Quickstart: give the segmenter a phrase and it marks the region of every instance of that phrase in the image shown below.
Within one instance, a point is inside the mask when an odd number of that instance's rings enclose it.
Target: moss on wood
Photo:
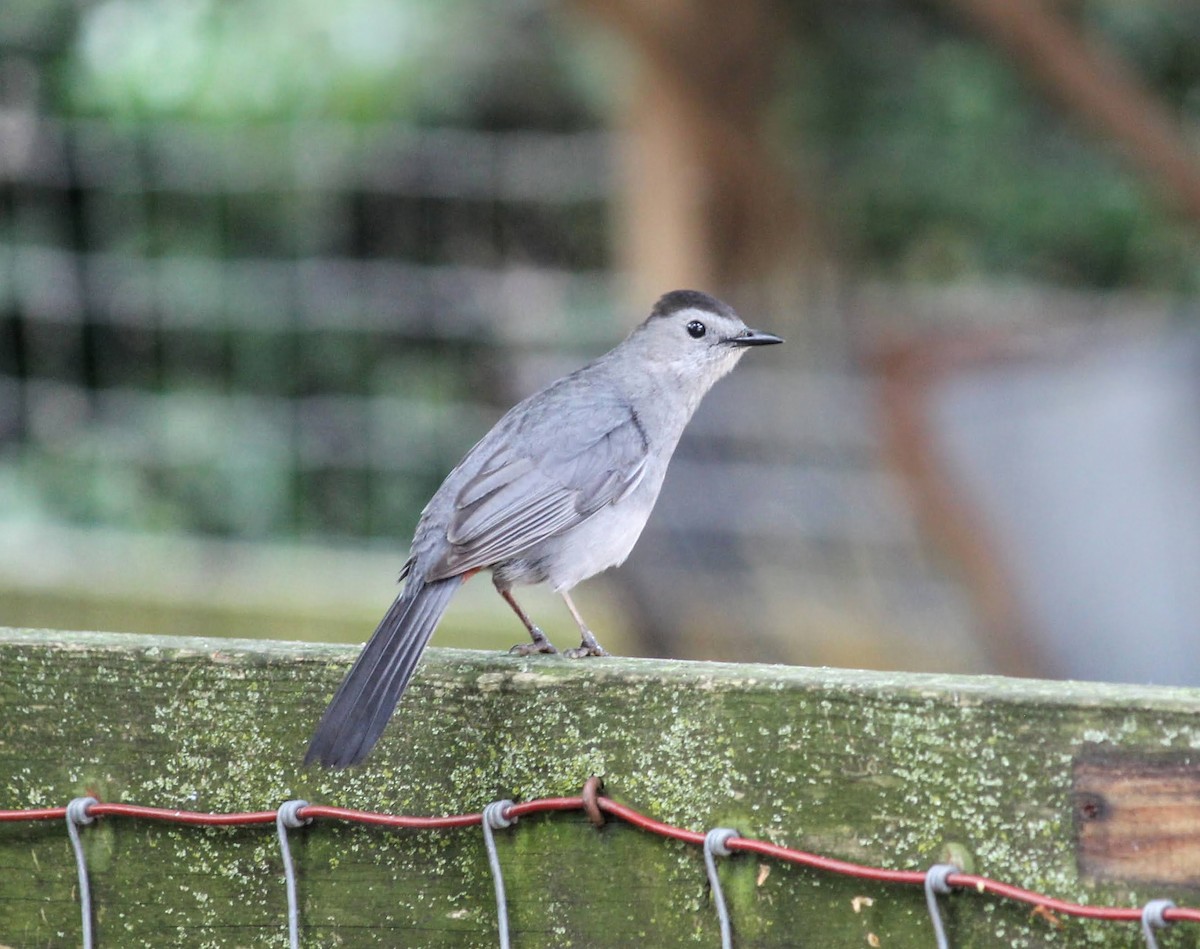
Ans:
[[[327,645],[0,630],[0,808],[62,805],[74,795],[198,810],[262,810],[292,797],[371,810],[425,814],[477,811],[493,799],[577,794],[590,773],[602,774],[609,795],[657,818],[700,830],[721,824],[783,844],[890,867],[925,868],[949,849],[968,854],[976,871],[1068,899],[1134,905],[1163,894],[1195,906],[1198,894],[1179,887],[1139,888],[1082,882],[1076,865],[1072,762],[1095,749],[1200,758],[1200,691],[960,677],[620,659],[586,662],[431,649],[380,746],[364,767],[346,772],[305,771],[299,764],[307,737],[356,650]],[[527,818],[498,835],[516,946],[712,946],[718,938],[699,851],[612,823],[597,831],[579,813]],[[206,830],[107,818],[84,830],[92,874],[99,945],[164,946],[286,945],[284,889],[273,828]],[[437,832],[366,829],[323,821],[293,833],[306,945],[494,946],[496,937],[490,879],[478,829]],[[931,936],[920,890],[856,882],[743,855],[721,862],[739,946],[928,946]],[[0,946],[73,944],[79,931],[73,864],[64,828],[57,824],[0,824]],[[1129,946],[1138,940],[1136,927],[1068,920],[1054,924],[1022,907],[968,893],[943,900],[954,946]],[[1163,938],[1167,947],[1196,946],[1198,933],[1180,925]]]

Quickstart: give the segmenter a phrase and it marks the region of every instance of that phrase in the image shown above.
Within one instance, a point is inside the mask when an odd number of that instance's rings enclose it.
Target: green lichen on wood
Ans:
[[[1088,747],[1200,756],[1200,691],[644,660],[572,661],[431,649],[394,721],[365,767],[345,772],[304,771],[299,765],[309,732],[355,651],[344,647],[0,630],[0,808],[59,805],[76,795],[198,810],[262,810],[293,797],[365,809],[421,814],[476,812],[493,799],[577,794],[592,772],[605,776],[608,794],[662,820],[699,830],[717,826],[851,860],[902,868],[927,868],[948,848],[968,851],[978,872],[1069,899],[1134,905],[1161,894],[1195,904],[1196,893],[1095,888],[1077,877],[1070,787],[1072,761]],[[579,813],[531,817],[498,834],[516,946],[712,945],[717,930],[698,848],[658,839],[613,821],[597,831]],[[286,945],[283,885],[273,827],[203,830],[113,818],[85,828],[101,945]],[[445,832],[385,831],[322,821],[291,835],[299,869],[305,943],[312,945],[493,946],[496,938],[491,885],[478,828]],[[721,863],[739,946],[918,946],[931,943],[920,890],[863,883],[741,855]],[[79,925],[71,854],[61,825],[0,825],[0,946],[74,943]],[[969,894],[944,899],[954,946],[1128,946],[1137,940],[1135,927],[1065,920],[1057,927],[1020,906]],[[1196,946],[1198,933],[1180,925],[1163,939],[1165,947]]]

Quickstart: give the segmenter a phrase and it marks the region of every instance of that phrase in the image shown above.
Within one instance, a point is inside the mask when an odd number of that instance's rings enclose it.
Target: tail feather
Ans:
[[[318,725],[305,757],[306,766],[315,761],[327,766],[341,768],[355,764],[365,758],[382,733],[410,679],[418,660],[450,600],[463,580],[460,576],[427,583],[411,578],[393,603],[335,694]]]

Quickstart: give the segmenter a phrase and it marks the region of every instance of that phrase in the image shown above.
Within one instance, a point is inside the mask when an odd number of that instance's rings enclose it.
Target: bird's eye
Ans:
[[[691,337],[698,339],[704,336],[706,332],[706,328],[705,324],[698,320],[694,320],[689,322],[686,326],[687,331]]]

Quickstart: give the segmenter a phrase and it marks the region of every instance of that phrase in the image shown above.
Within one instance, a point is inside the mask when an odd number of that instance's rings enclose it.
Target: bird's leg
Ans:
[[[497,590],[513,610],[529,632],[532,642],[527,644],[523,643],[517,644],[510,648],[510,653],[524,656],[539,653],[554,654],[558,651],[538,626],[534,624],[530,618],[516,601],[509,589],[502,589],[497,586]]]
[[[591,656],[608,656],[607,651],[602,648],[586,624],[567,591],[562,591],[561,595],[578,626],[581,634],[581,646],[568,650],[563,654],[568,658],[581,658]]]

